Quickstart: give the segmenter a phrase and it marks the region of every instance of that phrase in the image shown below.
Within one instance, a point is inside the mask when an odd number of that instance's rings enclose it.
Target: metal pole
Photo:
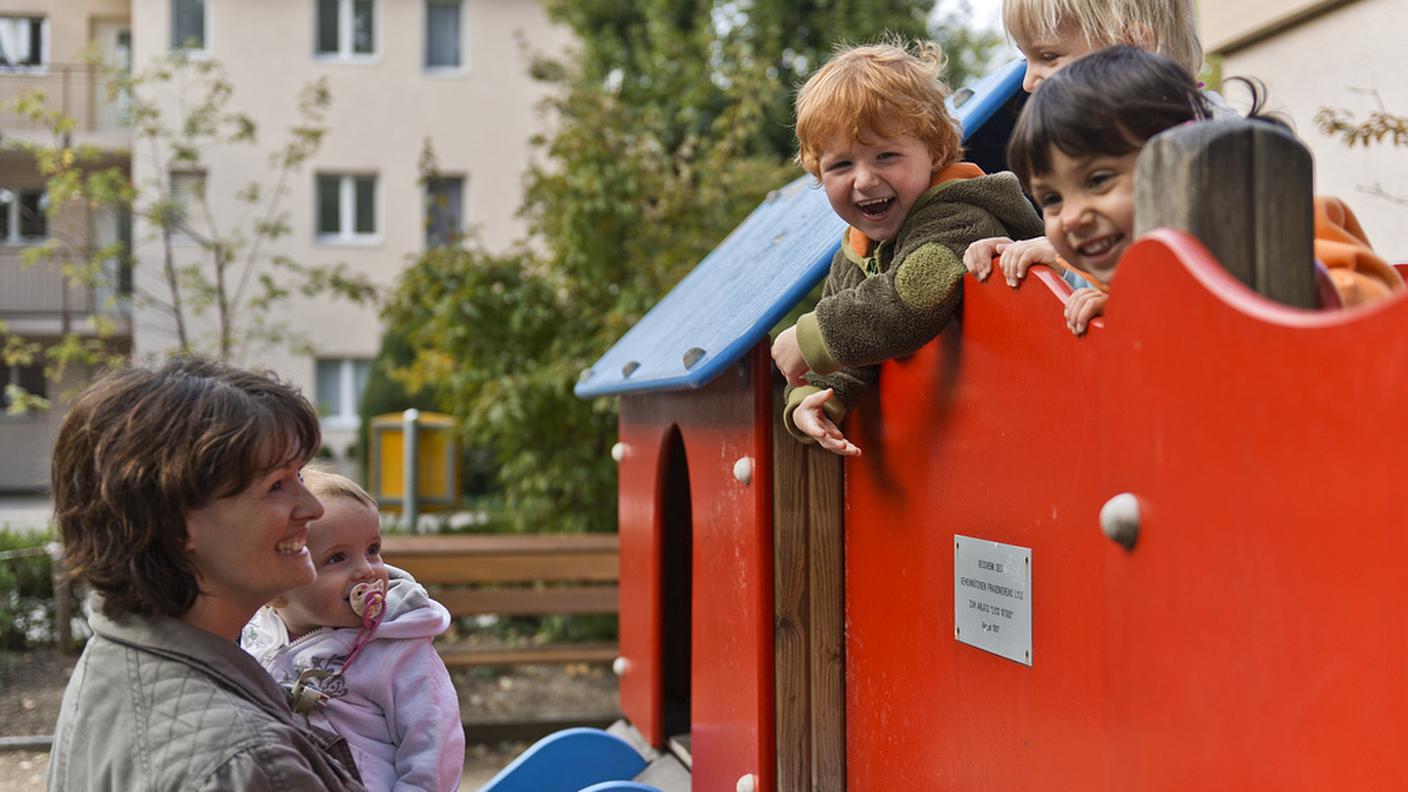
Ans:
[[[403,511],[409,532],[416,532],[418,517],[418,426],[419,411],[414,408],[403,411],[403,480]]]

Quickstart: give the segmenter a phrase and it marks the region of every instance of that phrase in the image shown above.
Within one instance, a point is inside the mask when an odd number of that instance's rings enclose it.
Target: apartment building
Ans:
[[[1346,108],[1362,119],[1381,107],[1394,115],[1408,116],[1408,58],[1403,55],[1402,32],[1408,29],[1408,3],[1395,0],[1206,0],[1198,4],[1200,34],[1208,52],[1222,56],[1222,74],[1255,77],[1269,88],[1270,108],[1289,116],[1298,134],[1315,156],[1315,192],[1340,196],[1352,205],[1376,249],[1392,261],[1408,261],[1408,225],[1402,221],[1408,208],[1408,148],[1386,144],[1351,149],[1316,129],[1313,118],[1321,107]]]
[[[0,99],[15,95],[21,86],[44,85],[51,101],[79,119],[76,134],[128,169],[138,184],[161,184],[178,200],[203,187],[217,221],[232,224],[248,210],[235,197],[243,186],[270,173],[269,156],[298,120],[297,101],[302,88],[325,77],[333,100],[325,120],[329,132],[313,159],[287,183],[283,203],[292,232],[273,243],[273,252],[304,265],[345,264],[386,289],[417,254],[442,235],[471,232],[490,250],[503,249],[527,230],[516,215],[532,151],[529,139],[547,123],[538,109],[546,90],[528,76],[529,51],[557,53],[570,44],[568,32],[550,24],[538,0],[0,0]],[[122,321],[117,344],[142,359],[158,357],[177,346],[174,325],[161,309],[129,296],[135,289],[160,293],[163,246],[153,227],[125,218],[63,213],[41,228],[42,185],[33,163],[7,147],[0,155],[0,200],[8,214],[0,222],[0,319],[25,336],[47,339],[83,323],[83,310],[115,312]],[[85,46],[97,46],[106,60],[140,70],[175,49],[222,64],[233,88],[232,108],[252,117],[258,130],[257,146],[218,146],[205,151],[199,166],[159,172],[165,157],[133,142],[120,99],[110,99],[93,71],[74,64]],[[299,344],[242,348],[237,363],[270,368],[298,384],[322,411],[326,449],[351,468],[361,388],[383,331],[375,309],[332,299],[294,296],[288,308],[264,320],[282,323]],[[66,223],[86,223],[97,237],[131,240],[133,267],[114,266],[110,285],[91,294],[70,294],[57,274],[20,266],[21,251]],[[0,491],[38,488],[46,477],[49,445],[64,409],[60,398],[50,415],[0,419]],[[59,395],[67,389],[26,369],[2,374]],[[422,184],[417,162],[428,140],[436,155],[438,178]],[[194,240],[175,240],[177,265],[207,255]],[[10,116],[0,117],[0,137],[37,133]],[[162,98],[173,109],[180,95],[167,91]],[[195,337],[212,330],[209,323],[190,328]],[[189,220],[199,232],[203,218]]]

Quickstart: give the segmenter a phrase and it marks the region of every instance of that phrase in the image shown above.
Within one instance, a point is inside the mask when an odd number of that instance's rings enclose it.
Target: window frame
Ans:
[[[379,175],[374,172],[319,171],[314,173],[313,200],[313,220],[314,242],[320,245],[370,246],[382,243],[382,192]],[[333,177],[338,180],[338,229],[336,233],[324,232],[320,226],[321,218],[321,201],[320,180]],[[367,178],[372,180],[371,232],[357,232],[356,191],[356,180]]]
[[[50,57],[52,28],[49,17],[45,15],[19,13],[0,13],[0,20],[8,20],[12,22],[18,22],[22,21],[32,25],[34,21],[39,20],[40,35],[40,44],[37,62],[31,63],[7,64],[0,64],[0,74],[13,74],[17,73],[32,74],[47,74],[51,62]]]
[[[212,48],[211,41],[212,29],[211,18],[212,4],[211,0],[195,0],[202,5],[202,24],[201,41],[199,47],[188,47],[182,42],[176,40],[177,11],[176,5],[184,0],[170,0],[168,7],[169,16],[168,21],[169,34],[168,51],[173,52],[184,52],[188,57],[199,59],[209,57]]]
[[[465,0],[422,0],[421,6],[422,55],[421,68],[426,75],[437,75],[458,76],[469,72],[470,53],[467,18],[467,4]],[[459,9],[459,63],[455,65],[432,65],[428,64],[430,53],[430,9],[431,5],[457,5]]]
[[[0,246],[13,247],[23,247],[42,243],[50,239],[49,220],[47,212],[47,191],[40,187],[12,188],[0,187],[0,192],[8,193],[10,197],[9,202],[0,202],[0,212],[4,213],[4,227],[0,229],[4,233],[0,238]],[[37,205],[43,218],[44,232],[42,236],[26,235],[21,233],[21,214],[25,195],[39,195]]]
[[[9,384],[13,383],[18,384],[23,388],[25,379],[24,371],[29,370],[31,374],[37,370],[38,374],[38,380],[42,387],[37,390],[31,390],[26,387],[26,392],[33,396],[43,399],[49,399],[49,381],[42,365],[0,364],[0,369],[4,370],[4,379],[0,383],[0,421],[11,421],[28,419],[33,420],[41,417],[43,413],[29,413],[18,415],[12,415],[8,412],[10,405],[5,392]]]
[[[427,178],[424,183],[422,195],[425,212],[423,219],[425,233],[423,241],[426,251],[438,246],[451,245],[465,238],[469,225],[468,216],[468,176],[460,173],[449,173]],[[452,239],[436,244],[432,243],[431,236],[433,228],[431,210],[432,195],[431,190],[432,182],[458,182],[460,189],[460,210],[456,222],[457,235]]]
[[[313,56],[316,61],[327,63],[370,64],[380,63],[382,35],[381,3],[377,0],[369,0],[371,5],[372,47],[370,52],[363,53],[355,52],[354,9],[355,0],[336,0],[338,7],[338,46],[336,51],[321,51],[319,39],[322,3],[317,0],[312,3],[313,15],[312,33],[313,37],[312,48]]]
[[[342,356],[319,356],[314,358],[314,377],[313,390],[320,421],[325,427],[343,429],[356,429],[360,423],[361,391],[357,386],[357,372],[358,364],[364,364],[363,386],[369,378],[373,359],[368,357]],[[319,371],[323,363],[334,362],[338,365],[337,382],[337,391],[338,403],[335,409],[325,413],[319,390],[321,384]]]

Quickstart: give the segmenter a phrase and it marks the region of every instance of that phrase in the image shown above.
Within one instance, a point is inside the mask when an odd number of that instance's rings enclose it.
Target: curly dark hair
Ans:
[[[56,521],[69,579],[85,582],[103,596],[103,613],[118,620],[127,614],[180,616],[193,606],[200,591],[196,571],[186,553],[186,513],[244,489],[259,476],[292,462],[306,462],[321,445],[317,411],[298,390],[270,374],[253,372],[206,360],[181,358],[156,369],[130,368],[110,372],[91,385],[79,398],[63,421],[53,454],[51,476]]]

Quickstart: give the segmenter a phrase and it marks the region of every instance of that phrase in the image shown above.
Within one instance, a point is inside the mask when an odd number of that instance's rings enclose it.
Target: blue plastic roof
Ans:
[[[588,370],[584,371],[574,393],[583,398],[647,391],[701,388],[755,346],[826,274],[845,227],[809,174],[775,191]],[[976,84],[955,93],[949,105],[962,126],[969,158],[989,172],[1003,168],[1001,153],[1012,124],[1010,115],[997,112],[1020,96],[1025,63],[1018,60],[995,71]]]

